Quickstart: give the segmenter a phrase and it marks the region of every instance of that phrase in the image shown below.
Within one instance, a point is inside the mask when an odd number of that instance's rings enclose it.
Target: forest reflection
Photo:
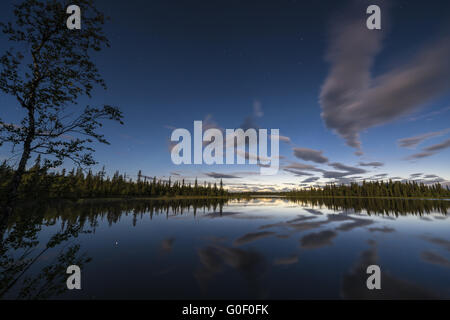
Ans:
[[[296,199],[292,198],[288,200],[303,206],[324,207],[330,210],[337,211],[346,211],[351,210],[357,213],[365,212],[369,215],[392,215],[396,216],[401,215],[421,215],[433,213],[439,213],[445,215],[448,213],[450,206],[450,201],[443,199],[436,200],[422,199],[414,199],[382,198],[312,198],[308,199],[300,198]]]
[[[263,294],[257,280],[253,275],[257,269],[258,275],[265,274],[268,264],[259,254],[240,247],[251,242],[275,236],[280,238],[289,234],[278,235],[272,230],[265,230],[274,226],[286,226],[297,231],[311,230],[329,223],[346,221],[347,223],[333,230],[325,230],[303,236],[300,240],[300,249],[312,249],[330,245],[339,231],[348,231],[360,226],[365,226],[372,223],[358,217],[343,215],[331,215],[326,211],[388,216],[394,219],[399,216],[413,215],[425,220],[427,215],[443,219],[447,217],[450,201],[443,200],[361,198],[296,198],[271,197],[264,198],[254,197],[250,198],[208,198],[163,200],[89,201],[82,203],[51,203],[38,207],[18,207],[1,228],[0,257],[0,299],[20,298],[27,299],[43,299],[56,296],[65,291],[66,266],[74,264],[80,266],[86,265],[92,259],[83,251],[89,248],[78,245],[76,240],[81,234],[94,233],[97,227],[104,224],[111,226],[124,221],[135,226],[143,219],[163,218],[168,219],[184,217],[188,219],[201,218],[206,219],[232,217],[251,219],[261,217],[265,215],[251,213],[252,210],[268,210],[272,219],[288,207],[296,212],[296,208],[311,215],[303,216],[299,215],[284,223],[267,224],[234,239],[232,243],[234,247],[226,247],[223,243],[209,244],[198,252],[202,265],[194,275],[205,289],[215,274],[231,266],[243,274],[256,296]],[[296,255],[276,261],[275,265],[286,265],[299,261]],[[162,248],[170,253],[174,240],[172,236],[163,241]],[[384,226],[367,229],[370,231],[389,232],[395,229]],[[436,260],[436,255],[427,254],[424,258]],[[314,221],[319,215],[327,219]]]
[[[291,203],[306,211],[320,214],[320,209],[325,208],[336,212],[349,211],[356,213],[366,213],[370,215],[386,215],[390,216],[409,215],[427,215],[432,213],[446,216],[450,207],[450,201],[444,200],[400,199],[378,198],[284,198],[271,199],[267,198],[244,198],[236,199],[216,198],[210,199],[205,198],[201,199],[147,200],[93,202],[68,204],[51,204],[35,208],[16,208],[15,213],[8,221],[7,229],[13,227],[17,222],[32,221],[37,223],[35,219],[41,217],[41,223],[52,224],[58,219],[62,222],[63,226],[78,223],[82,226],[96,227],[98,219],[105,219],[111,225],[118,222],[122,216],[133,216],[133,225],[137,224],[137,220],[147,216],[151,219],[156,215],[164,215],[168,218],[175,216],[190,215],[196,216],[201,215],[213,216],[230,215],[224,208],[230,205],[244,203],[250,204],[275,205],[279,202],[286,204]]]
[[[9,221],[8,227],[2,226],[0,244],[0,299],[47,299],[63,293],[66,289],[66,268],[70,265],[77,265],[81,268],[91,261],[90,257],[80,251],[80,245],[72,242],[81,234],[92,233],[91,229],[78,221],[64,223],[62,226],[57,225],[57,231],[49,236],[44,242],[41,241],[39,235],[43,229],[56,225],[56,218],[45,217],[45,209],[40,210],[16,211]],[[39,266],[46,256],[51,257],[43,266]]]

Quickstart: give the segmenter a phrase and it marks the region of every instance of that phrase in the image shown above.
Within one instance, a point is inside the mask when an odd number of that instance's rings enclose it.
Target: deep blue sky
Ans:
[[[240,178],[224,179],[225,184],[247,186],[254,189],[274,186],[278,188],[297,186],[307,178],[318,177],[317,184],[333,180],[323,178],[323,171],[339,171],[330,164],[339,163],[368,171],[354,176],[368,177],[385,173],[391,177],[409,178],[411,173],[436,174],[442,181],[450,179],[449,148],[443,148],[429,156],[412,160],[404,158],[423,151],[426,147],[445,142],[450,136],[446,131],[427,139],[413,149],[400,147],[397,140],[450,128],[450,94],[446,87],[436,95],[399,116],[359,131],[364,155],[355,156],[355,149],[347,145],[345,139],[324,122],[319,96],[332,66],[325,58],[333,39],[332,30],[340,32],[340,16],[349,10],[347,1],[193,1],[139,0],[117,1],[97,0],[97,7],[112,18],[105,29],[112,46],[94,57],[108,87],[107,91],[96,91],[90,104],[105,103],[117,105],[125,112],[125,125],[106,124],[104,131],[112,145],[97,147],[96,159],[111,172],[115,170],[125,171],[132,176],[140,169],[148,176],[170,176],[214,180],[206,175],[211,172],[229,174]],[[280,128],[280,134],[291,138],[291,144],[280,142],[280,153],[285,157],[277,177],[260,177],[258,166],[194,166],[176,166],[171,163],[168,141],[173,127],[192,129],[194,120],[208,119],[222,128],[237,128],[250,115],[260,128]],[[403,1],[399,0],[386,5],[387,1],[371,1],[366,4],[379,4],[382,10],[382,46],[375,58],[371,72],[374,77],[394,70],[448,31],[447,23],[450,19],[450,1]],[[13,100],[0,93],[1,118],[15,122],[22,114]],[[330,160],[327,165],[294,157],[293,148],[305,148],[320,151]],[[297,176],[283,169],[296,163],[314,165],[322,171],[310,171],[311,176]],[[1,1],[0,21],[11,21],[12,4],[18,1]],[[360,167],[359,162],[383,162],[381,167]],[[263,117],[254,116],[254,102],[261,105]],[[6,38],[0,35],[0,48],[9,47]],[[0,151],[1,158],[9,158],[8,150],[4,148]],[[359,14],[364,20],[366,15],[363,9]]]

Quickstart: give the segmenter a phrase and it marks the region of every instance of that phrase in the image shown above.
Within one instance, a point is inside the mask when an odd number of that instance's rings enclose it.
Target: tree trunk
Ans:
[[[18,191],[23,175],[25,172],[27,163],[30,157],[31,151],[31,143],[33,142],[35,135],[35,122],[33,109],[29,108],[28,112],[28,116],[29,126],[27,131],[27,135],[23,145],[23,152],[17,169],[14,173],[12,180],[10,183],[9,189],[7,197],[7,208],[13,208],[18,196]]]

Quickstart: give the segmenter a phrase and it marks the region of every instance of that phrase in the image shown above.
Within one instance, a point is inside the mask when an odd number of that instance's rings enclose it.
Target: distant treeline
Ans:
[[[81,169],[73,169],[68,172],[64,169],[58,172],[50,172],[41,166],[38,159],[34,166],[27,171],[24,176],[19,189],[19,199],[23,200],[56,199],[104,198],[123,197],[159,197],[190,196],[208,196],[215,197],[228,195],[227,191],[223,189],[222,179],[219,184],[220,185],[208,183],[199,184],[196,179],[194,183],[187,183],[183,180],[179,181],[164,180],[146,177],[139,171],[137,179],[127,178],[125,174],[122,174],[117,171],[112,177],[108,177],[104,169],[94,174],[91,170],[86,172]],[[0,201],[5,201],[9,183],[11,180],[14,172],[12,168],[4,163],[0,167]]]
[[[352,183],[349,185],[341,185],[331,184],[321,187],[312,187],[305,189],[297,189],[286,193],[283,195],[294,197],[372,197],[399,197],[403,198],[414,197],[430,197],[441,198],[450,197],[450,191],[448,186],[444,188],[440,183],[438,183],[427,185],[413,181],[402,182],[389,180],[390,181],[372,181],[368,182],[364,181],[360,184],[356,183]]]
[[[303,206],[311,206],[318,209],[313,209],[313,214],[321,214],[320,209],[324,207],[335,212],[344,211],[353,211],[358,213],[366,211],[368,215],[417,215],[421,216],[436,213],[447,215],[450,208],[450,201],[444,200],[414,199],[400,198],[402,199],[392,198],[386,198],[362,197],[358,198],[332,197],[300,197],[296,198],[288,198],[288,200]]]

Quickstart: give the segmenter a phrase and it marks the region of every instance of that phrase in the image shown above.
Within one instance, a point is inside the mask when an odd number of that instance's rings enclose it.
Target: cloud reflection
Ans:
[[[305,249],[314,249],[326,246],[328,246],[332,245],[332,240],[338,235],[335,231],[329,230],[309,234],[301,238],[301,247]]]
[[[299,256],[296,255],[292,256],[275,259],[274,261],[274,265],[289,265],[298,263],[299,258],[297,257]]]
[[[437,253],[432,251],[423,251],[420,256],[421,256],[421,259],[429,263],[445,267],[450,268],[450,261],[444,257]]]
[[[346,299],[435,299],[438,297],[435,294],[427,289],[415,284],[395,277],[385,270],[383,266],[379,264],[378,259],[376,243],[371,240],[371,248],[362,252],[360,258],[351,270],[343,276],[341,287],[341,296]],[[381,290],[369,290],[366,285],[366,282],[369,275],[366,272],[368,265],[380,265],[382,274],[381,277]]]
[[[225,272],[227,267],[237,271],[246,281],[252,296],[262,297],[266,294],[261,285],[261,278],[267,272],[268,265],[263,255],[253,250],[245,250],[237,248],[233,248],[217,245],[211,245],[198,250],[198,254],[201,266],[194,275],[202,289],[206,291],[211,280],[219,274]]]
[[[264,232],[260,232],[248,233],[241,237],[235,240],[233,244],[236,246],[239,246],[245,244],[261,239],[269,237],[275,234],[275,232],[271,232],[265,231]]]

